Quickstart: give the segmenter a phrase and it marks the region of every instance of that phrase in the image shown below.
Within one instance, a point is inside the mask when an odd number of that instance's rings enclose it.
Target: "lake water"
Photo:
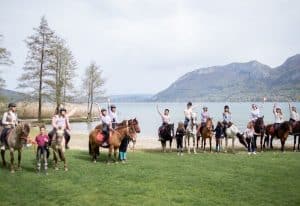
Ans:
[[[120,120],[128,119],[136,117],[139,121],[141,129],[141,133],[139,137],[157,137],[157,129],[161,124],[161,119],[159,115],[156,110],[157,103],[116,103],[119,119]],[[251,103],[202,103],[201,105],[207,106],[210,114],[213,118],[214,123],[222,119],[222,114],[224,105],[229,104],[232,115],[233,121],[241,130],[245,129],[246,125],[250,118],[250,113]],[[178,122],[184,120],[184,116],[183,112],[186,107],[186,103],[158,103],[160,110],[162,111],[167,107],[170,111],[171,121],[174,122],[176,127]],[[273,123],[274,121],[274,117],[272,111],[274,103],[257,103],[261,108],[261,112],[265,117],[264,119],[266,124]],[[85,123],[71,123],[72,131],[76,133],[87,133],[96,125],[100,123],[97,121],[89,124]],[[285,119],[285,120],[289,120],[289,112],[288,103],[277,103],[282,109]],[[198,113],[198,121],[200,121],[199,113],[200,114],[203,108],[199,107],[194,110]],[[296,102],[298,103],[292,103],[300,110],[300,102]],[[197,102],[192,104],[197,105]]]

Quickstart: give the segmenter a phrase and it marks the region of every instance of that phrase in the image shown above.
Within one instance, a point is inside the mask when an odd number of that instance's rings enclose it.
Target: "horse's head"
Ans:
[[[289,121],[286,121],[280,124],[280,128],[283,132],[287,132],[291,133],[292,131],[292,123],[291,125]]]
[[[140,133],[140,129],[138,120],[135,118],[128,121],[129,126],[133,126],[136,133]]]
[[[137,134],[136,127],[135,129],[136,125],[132,123],[134,122],[132,120],[130,123],[130,119],[129,121],[126,121],[126,126],[128,129],[126,131],[126,137],[127,135],[130,139],[135,140],[136,140]]]
[[[28,137],[30,132],[30,124],[26,123],[20,123],[16,128],[17,139],[18,137],[21,140],[22,144],[26,144],[27,142]]]
[[[212,119],[213,118],[207,118],[206,125],[207,128],[211,129],[213,124]]]
[[[58,145],[62,144],[62,142],[64,138],[64,130],[60,128],[58,128],[54,136],[55,137],[55,141]]]

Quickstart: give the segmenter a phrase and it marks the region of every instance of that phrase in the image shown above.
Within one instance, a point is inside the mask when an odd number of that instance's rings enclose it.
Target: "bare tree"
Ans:
[[[86,68],[85,73],[83,80],[84,95],[87,97],[88,108],[87,106],[88,116],[88,120],[92,120],[92,113],[94,101],[97,98],[101,97],[104,93],[103,87],[105,82],[105,80],[102,76],[102,72],[103,72],[98,65],[97,66],[95,62],[93,62]]]
[[[74,88],[73,82],[75,75],[75,71],[77,67],[77,64],[70,50],[66,46],[66,44],[64,40],[58,37],[54,37],[54,42],[51,48],[51,62],[49,66],[51,71],[52,78],[48,79],[45,84],[49,85],[47,95],[48,93],[50,99],[56,102],[57,107],[62,104],[64,104],[69,101],[72,96],[70,91]]]
[[[6,48],[0,47],[0,65],[9,65],[13,64],[13,62],[10,57],[11,57],[11,54]],[[5,80],[1,78],[1,75],[0,77],[0,88],[3,88],[5,85]],[[4,36],[0,34],[0,42],[2,41],[3,37]],[[1,70],[0,73],[1,74]]]
[[[38,103],[38,120],[41,120],[42,110],[42,97],[45,95],[44,90],[47,85],[43,84],[51,77],[51,70],[49,66],[51,59],[51,47],[54,35],[54,31],[49,28],[46,18],[42,16],[40,24],[38,28],[34,28],[35,33],[27,38],[25,41],[29,50],[28,51],[26,60],[25,64],[23,68],[24,72],[19,79],[20,82],[19,87],[22,88],[29,88],[33,91],[29,91],[36,97],[37,95]]]

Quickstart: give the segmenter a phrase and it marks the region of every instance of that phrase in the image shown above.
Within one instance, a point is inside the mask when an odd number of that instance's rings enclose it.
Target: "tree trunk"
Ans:
[[[45,40],[43,35],[43,40],[42,49],[40,66],[39,81],[39,88],[38,105],[39,103],[38,108],[38,121],[41,121],[42,109],[42,87],[43,75],[43,71],[44,55],[44,48]]]

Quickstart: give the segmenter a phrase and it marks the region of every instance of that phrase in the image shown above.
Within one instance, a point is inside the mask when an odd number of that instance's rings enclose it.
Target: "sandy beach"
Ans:
[[[138,136],[135,147],[136,150],[158,149],[161,149],[161,144],[157,137],[140,137]],[[71,149],[86,150],[88,150],[88,134],[76,133],[74,133],[69,144]],[[291,136],[290,135],[286,143],[286,148],[292,147],[293,145],[293,137]],[[280,146],[280,142],[279,140],[275,140],[274,139],[273,144],[275,148],[279,148]],[[235,141],[235,147],[237,148],[241,148],[243,147],[239,142],[237,138]],[[176,146],[176,140],[174,139],[172,143],[172,148],[175,152]],[[232,144],[231,138],[228,143],[228,146],[230,150]],[[215,149],[215,141],[213,138],[212,145],[212,149]],[[260,139],[258,138],[257,142],[257,146],[260,147]],[[209,143],[207,139],[207,142],[206,149],[209,150]],[[132,147],[132,143],[130,143],[129,147],[131,148]],[[225,143],[225,140],[223,140],[223,147]],[[167,148],[169,148],[169,143],[167,143]],[[200,148],[200,144],[199,142],[199,146]]]

